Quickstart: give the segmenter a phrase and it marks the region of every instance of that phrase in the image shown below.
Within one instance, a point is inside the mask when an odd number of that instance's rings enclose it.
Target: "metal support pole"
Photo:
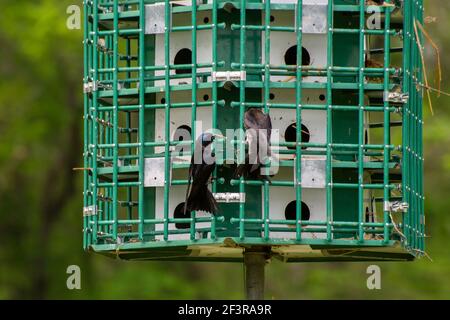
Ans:
[[[245,275],[246,296],[247,300],[264,300],[264,282],[265,278],[264,274],[264,270],[266,262],[266,253],[261,251],[253,252],[246,252],[244,253]]]

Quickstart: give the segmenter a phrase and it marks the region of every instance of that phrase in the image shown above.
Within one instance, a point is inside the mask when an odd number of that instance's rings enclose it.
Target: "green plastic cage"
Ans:
[[[109,256],[132,260],[242,261],[245,250],[262,250],[269,256],[288,262],[315,261],[394,261],[411,260],[424,254],[425,222],[424,218],[422,120],[422,69],[418,42],[422,37],[415,27],[423,18],[422,0],[371,1],[355,0],[250,0],[232,1],[210,0],[175,1],[123,0],[84,0],[84,179],[83,238],[84,248]],[[226,140],[236,149],[218,160],[211,187],[221,209],[216,216],[196,211],[185,216],[182,208],[188,181],[187,175],[194,138],[187,139],[179,134],[183,129],[196,138],[203,129],[243,129],[244,112],[249,108],[259,108],[271,115],[273,127],[279,131],[279,140],[271,144],[279,155],[279,169],[271,181],[233,179],[233,158],[245,152],[245,139],[242,134]]]

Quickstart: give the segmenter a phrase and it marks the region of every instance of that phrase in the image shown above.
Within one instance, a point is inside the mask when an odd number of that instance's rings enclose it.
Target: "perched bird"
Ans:
[[[184,210],[184,216],[187,212],[196,211],[203,211],[215,214],[218,210],[217,203],[213,195],[208,188],[208,184],[216,165],[215,156],[210,149],[216,135],[209,133],[202,133],[195,143],[195,148],[194,153],[191,158],[191,163],[189,168],[188,187],[186,193],[186,198]]]
[[[244,119],[244,126],[246,130],[246,139],[248,146],[248,151],[245,156],[245,162],[237,166],[234,175],[235,179],[240,177],[249,178],[256,180],[270,180],[267,174],[262,174],[261,170],[267,158],[271,156],[270,145],[271,133],[272,127],[270,115],[266,114],[260,110],[255,108],[251,108],[245,112]]]

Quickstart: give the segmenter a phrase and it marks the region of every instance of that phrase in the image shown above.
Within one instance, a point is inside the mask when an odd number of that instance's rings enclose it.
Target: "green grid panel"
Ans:
[[[84,164],[83,241],[85,249],[126,259],[152,259],[218,261],[242,261],[243,248],[257,246],[286,262],[309,261],[352,261],[409,260],[424,254],[424,223],[422,123],[422,93],[416,89],[422,78],[414,21],[422,21],[423,11],[422,1],[385,1],[395,5],[380,7],[383,28],[375,30],[366,27],[370,11],[364,1],[330,0],[327,7],[327,45],[325,66],[274,64],[271,60],[271,33],[294,35],[297,48],[301,48],[305,40],[302,17],[308,1],[273,3],[269,1],[186,1],[171,5],[169,1],[125,0],[94,0],[85,2],[84,45],[85,64],[84,73]],[[194,124],[202,110],[210,110],[212,127],[221,130],[243,128],[244,112],[252,106],[270,114],[275,109],[295,113],[295,123],[301,124],[307,110],[326,113],[325,143],[302,141],[301,125],[296,126],[295,141],[281,142],[278,147],[290,147],[283,153],[292,157],[280,163],[281,169],[291,173],[288,180],[256,181],[231,179],[234,168],[219,161],[211,187],[213,193],[232,192],[246,193],[246,203],[220,203],[218,216],[199,216],[195,211],[185,218],[175,218],[169,209],[175,188],[187,187],[187,163],[171,163],[174,146],[194,146],[194,140],[171,141],[171,110],[181,110],[190,121],[192,136],[196,136]],[[326,162],[325,209],[323,221],[302,220],[302,160],[312,156],[323,157]],[[296,204],[295,219],[275,219],[270,209],[270,196],[277,187],[294,188]],[[164,48],[158,47],[155,34],[146,34],[145,4],[164,3],[165,25]],[[171,35],[182,31],[191,41],[192,63],[175,64],[169,50],[174,44]],[[145,158],[164,158],[164,187],[144,187]],[[201,30],[211,31],[211,61],[199,63],[197,41]],[[238,71],[247,73],[245,80],[226,82],[212,81],[212,72]],[[290,25],[273,25],[271,12],[291,14],[296,20]],[[293,96],[290,103],[271,102],[271,90],[281,90]],[[321,105],[309,103],[304,97],[312,90],[323,90],[325,98]],[[404,104],[386,98],[390,92],[395,92],[397,84],[409,97]],[[164,115],[164,136],[161,142],[156,136],[157,112]],[[406,203],[410,206],[403,212],[392,212],[392,202]],[[243,155],[246,147],[244,136],[232,141]],[[164,51],[164,63],[156,64],[156,50]],[[273,235],[278,231],[289,232],[291,236],[279,239]],[[296,61],[303,61],[303,50],[296,50]],[[292,81],[276,81],[271,77],[290,77]],[[307,81],[307,77],[321,77],[324,81]],[[209,100],[199,99],[203,92],[208,92]],[[157,211],[157,201],[163,202],[163,210]],[[322,236],[318,238],[307,236],[312,231]],[[181,17],[188,21],[184,26],[177,22]],[[403,50],[395,49],[393,43],[401,43]],[[185,83],[173,82],[181,78],[190,79]],[[183,240],[174,240],[173,235],[183,235]],[[368,65],[373,56],[379,64]],[[205,13],[210,19],[197,22]],[[369,211],[376,211],[376,221],[368,219],[374,215]],[[173,70],[184,70],[182,74],[173,74]],[[184,228],[173,229],[176,224]],[[394,144],[400,138],[401,145]]]

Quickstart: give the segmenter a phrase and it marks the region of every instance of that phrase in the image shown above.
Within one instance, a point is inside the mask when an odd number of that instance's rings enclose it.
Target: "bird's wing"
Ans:
[[[262,110],[252,108],[252,109],[247,110],[244,117],[244,124],[245,128],[264,129],[271,129],[272,127],[270,116],[269,114],[265,114]]]
[[[249,128],[257,129],[258,127],[257,119],[254,116],[253,110],[251,109],[245,113],[244,120],[244,125],[245,129],[251,129]]]

